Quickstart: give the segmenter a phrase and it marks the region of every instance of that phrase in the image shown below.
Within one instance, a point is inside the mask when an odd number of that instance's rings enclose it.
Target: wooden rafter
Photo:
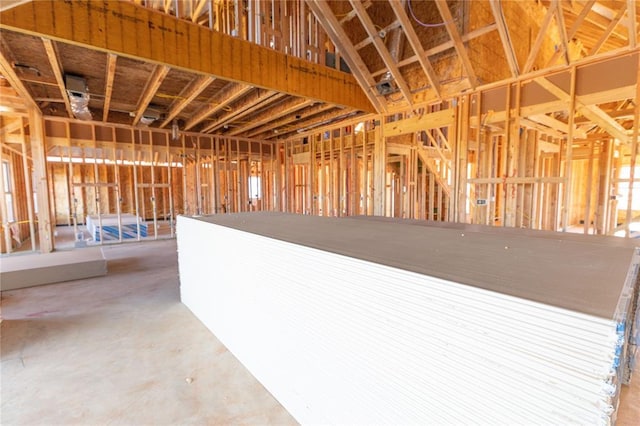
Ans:
[[[251,121],[244,125],[235,128],[226,134],[231,136],[241,134],[247,132],[247,131],[271,122],[279,118],[290,114],[298,110],[313,104],[314,101],[297,98],[291,98],[275,108],[270,108],[257,116],[253,117]]]
[[[591,10],[596,0],[589,0],[583,7],[573,24],[567,35],[568,39],[573,39],[577,33],[578,30],[586,18],[588,14]],[[562,45],[552,56],[546,65],[548,66],[555,63],[561,54],[562,55],[564,53]],[[549,9],[555,11],[555,4],[552,4]]]
[[[364,8],[360,0],[350,0],[350,4],[355,11],[367,33],[372,40],[375,47],[389,71],[394,78],[397,85],[408,104],[413,105],[412,95],[410,89],[399,70],[395,62],[378,33],[373,22],[367,12]]]
[[[256,111],[264,107],[269,103],[276,101],[287,95],[270,91],[257,92],[243,100],[243,104],[235,106],[232,110],[227,112],[202,129],[201,132],[206,133],[214,131],[226,125],[234,120],[239,120]]]
[[[178,114],[213,82],[216,78],[209,76],[200,76],[192,81],[188,86],[186,86],[180,94],[178,99],[170,106],[166,119],[161,123],[159,127],[162,128],[169,124]]]
[[[602,46],[610,36],[615,28],[623,17],[625,12],[625,8],[620,8],[617,13],[615,17],[613,18],[603,34],[596,44],[594,45],[588,55],[595,55]]]
[[[403,5],[400,2],[392,1],[389,3],[397,17],[406,37],[412,48],[419,62],[438,98],[441,99],[441,90],[439,81],[431,63],[407,15]]]
[[[498,30],[509,67],[511,71],[512,77],[517,77],[520,73],[518,61],[514,51],[509,32],[502,9],[501,0],[490,0],[491,9],[495,20],[497,24]]]
[[[263,137],[267,140],[277,138],[279,139],[288,137],[293,134],[303,134],[310,130],[321,126],[330,122],[338,121],[352,114],[353,110],[335,109],[335,106],[332,106],[332,109],[322,114],[317,115],[304,120],[298,121],[295,128],[289,129]]]
[[[471,40],[491,32],[497,29],[497,25],[493,23],[477,29],[465,34],[461,35],[461,40],[465,43]],[[454,47],[454,43],[451,39],[434,47],[424,51],[424,56],[428,58],[429,57],[443,52]],[[398,64],[399,67],[403,67],[417,61],[418,59],[417,54],[402,60]],[[382,69],[371,74],[374,78],[386,72],[386,70]]]
[[[541,24],[540,30],[537,35],[536,39],[532,47],[531,47],[529,55],[525,64],[523,68],[523,74],[528,73],[532,68],[547,33],[548,28],[553,18],[554,14],[554,10],[551,6],[547,11],[543,20]]]
[[[107,54],[107,60],[105,84],[105,94],[103,110],[103,121],[107,121],[109,112],[112,93],[115,74],[117,58],[117,55],[111,54]]]
[[[323,0],[305,0],[308,6],[329,36],[334,45],[339,49],[345,61],[367,97],[377,112],[387,112],[386,100],[375,91],[375,85],[376,83],[363,60],[350,42],[348,37],[327,3]]]
[[[446,0],[434,0],[443,20],[448,33],[454,44],[454,47],[463,65],[463,67],[468,78],[471,86],[473,88],[477,87],[478,81],[470,61],[465,47],[459,32],[455,24],[454,19],[447,4]]]
[[[63,71],[60,64],[55,47],[52,41],[46,38],[42,38],[43,43],[47,57],[49,61],[51,67],[63,99],[67,112],[70,118],[73,118],[74,116],[69,99],[67,94],[64,80],[63,75]]]
[[[576,110],[606,131],[611,135],[626,143],[629,139],[624,128],[600,108],[596,105],[587,105],[577,96],[575,100],[576,106]],[[564,101],[568,101],[571,95],[544,77],[539,77],[534,80],[541,86],[555,96]]]
[[[226,88],[220,98],[217,96],[209,100],[206,105],[199,110],[195,112],[191,119],[188,120],[185,125],[185,130],[188,130],[204,120],[211,115],[220,110],[227,107],[231,103],[243,96],[253,89],[253,87],[241,85],[242,84],[232,83],[231,86]]]
[[[561,46],[566,66],[570,63],[570,60],[568,46],[568,40],[564,18],[564,13],[559,0],[553,0],[553,6],[555,10],[556,14],[556,21],[561,42]]]
[[[628,34],[629,48],[635,48],[637,43],[637,33],[636,10],[636,0],[627,0],[627,14]]]
[[[168,66],[160,65],[156,65],[146,84],[142,94],[136,106],[136,113],[132,125],[137,125],[145,111],[151,102],[162,82],[168,73],[170,69]]]
[[[22,97],[27,107],[31,107],[40,110],[37,104],[34,100],[29,91],[17,75],[14,70],[10,60],[9,61],[0,47],[0,74],[6,78],[13,89],[17,92],[20,97]]]

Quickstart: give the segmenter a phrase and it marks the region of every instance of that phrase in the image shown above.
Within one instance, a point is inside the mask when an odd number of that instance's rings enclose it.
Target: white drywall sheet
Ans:
[[[527,266],[527,258],[543,261],[544,239],[525,241],[503,235],[494,240],[484,235],[462,235],[456,230],[403,226],[367,221],[273,214],[243,214],[178,219],[178,245],[182,301],[302,424],[364,424],[489,423],[502,422],[591,423],[609,420],[615,406],[618,383],[615,376],[620,350],[620,327],[616,316],[634,251],[623,247],[613,255],[590,244],[560,249],[553,240],[547,240],[547,265]],[[590,257],[584,263],[598,266],[577,277],[592,281],[600,276],[596,269],[603,267],[610,282],[601,284],[618,294],[611,297],[592,283],[586,286],[588,294],[575,294],[576,301],[569,297],[576,283],[563,290],[553,287],[561,282],[550,278],[557,271],[550,263],[564,252],[569,260],[578,259],[575,249]],[[538,276],[526,278],[529,283],[544,281],[539,289],[531,289],[520,283],[511,288],[504,261]],[[480,268],[499,243],[507,254]],[[468,261],[456,264],[446,258],[453,251]],[[608,256],[609,263],[596,260],[601,255]],[[551,292],[550,303],[539,301]]]

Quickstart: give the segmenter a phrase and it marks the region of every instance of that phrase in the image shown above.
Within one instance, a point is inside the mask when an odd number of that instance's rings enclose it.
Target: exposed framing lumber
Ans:
[[[568,48],[568,40],[564,18],[564,13],[561,5],[559,0],[553,0],[553,6],[556,12],[556,22],[558,27],[558,31],[560,36],[562,49],[565,62],[566,65],[569,65],[570,61],[569,53]]]
[[[472,89],[476,88],[478,84],[477,78],[470,61],[464,44],[455,24],[446,0],[435,0],[435,1],[448,33],[454,44],[454,47],[463,65],[463,67],[468,78]]]
[[[635,48],[637,44],[637,33],[636,10],[636,4],[637,0],[627,0],[627,14],[628,34],[629,48]]]
[[[166,126],[190,103],[216,79],[210,76],[200,76],[192,81],[180,94],[178,99],[171,105],[167,114],[167,118],[158,126],[162,128]]]
[[[583,7],[582,9],[567,35],[568,39],[573,39],[573,38],[591,10],[596,0],[589,0]],[[565,53],[562,49],[565,47],[560,47],[562,48],[555,52],[545,66],[548,66],[555,63],[560,55]],[[555,6],[552,5],[548,10],[555,10]]]
[[[214,131],[220,128],[233,120],[238,120],[259,109],[264,108],[266,104],[277,101],[279,99],[283,98],[286,94],[268,91],[266,92],[257,92],[244,101],[242,105],[236,106],[230,111],[217,119],[212,123],[202,129],[201,132],[206,133]]]
[[[569,126],[568,124],[554,118],[545,114],[537,114],[528,116],[527,118],[537,123],[542,124],[562,133],[567,134],[569,133]],[[573,132],[574,137],[582,139],[587,137],[586,133],[584,131],[580,131],[574,127]]]
[[[576,94],[576,80],[577,70],[575,65],[571,69],[571,74],[569,99],[569,114],[568,131],[566,145],[565,167],[564,176],[565,180],[563,184],[563,200],[561,210],[561,215],[562,231],[566,232],[569,225],[569,215],[572,197],[571,190],[571,185],[573,165],[573,156],[574,128],[574,121],[577,103]]]
[[[306,109],[296,116],[286,116],[272,122],[267,125],[248,133],[247,137],[261,139],[271,136],[268,132],[286,125],[295,121],[304,120],[315,115],[316,115],[335,108],[335,106],[330,104],[317,104]],[[289,133],[286,130],[281,133]],[[307,107],[302,107],[299,109],[306,108]]]
[[[156,65],[148,80],[137,104],[136,109],[136,113],[132,125],[137,125],[145,111],[151,102],[162,82],[168,73],[170,69],[168,66],[160,65]]]
[[[326,2],[321,0],[305,0],[306,4],[326,31],[334,45],[339,49],[357,81],[374,108],[377,113],[386,112],[386,100],[375,91],[375,82],[366,65],[362,60],[358,53],[350,42],[348,37],[342,28],[340,23],[335,16]]]
[[[624,128],[612,118],[596,105],[586,105],[576,96],[576,109],[585,116],[605,130],[613,136],[624,142],[628,141],[628,137]],[[566,101],[570,101],[570,95],[562,89],[543,77],[535,78],[535,81],[552,94],[562,100]]]
[[[413,50],[438,99],[441,100],[441,90],[437,75],[414,29],[404,8],[403,2],[391,1],[389,4],[395,13],[407,39]]]
[[[608,26],[605,30],[601,37],[592,48],[588,55],[595,55],[610,36],[615,28],[620,22],[623,17],[625,12],[625,8],[620,8],[617,13],[615,17],[613,18]]]
[[[482,27],[460,36],[464,44],[470,40],[471,40],[491,32],[497,29],[497,25],[493,22],[492,24]],[[454,47],[454,41],[449,40],[439,45],[424,51],[424,57],[427,58],[447,50]],[[399,62],[397,66],[401,68],[414,62],[418,61],[418,55],[414,55]],[[385,73],[385,68],[372,73],[372,77],[376,77]]]
[[[64,79],[62,74],[63,72],[58,57],[55,47],[52,41],[46,38],[42,38],[43,45],[52,70],[54,75],[68,114],[70,118],[73,118],[74,116],[66,90]]]
[[[245,125],[237,127],[226,134],[232,136],[241,134],[255,128],[263,125],[281,117],[285,116],[305,107],[313,105],[313,101],[296,98],[285,100],[284,104],[271,108],[270,108],[259,115],[252,118],[252,120]]]
[[[62,2],[55,0],[42,0],[20,5],[0,13],[0,28],[52,39],[79,46],[192,72],[211,75],[215,77],[289,94],[301,96],[373,113],[374,108],[353,75],[346,73],[243,40],[168,14],[129,2],[106,0],[101,2],[85,1]],[[259,63],[267,72],[255,73],[250,70]],[[80,28],[72,23],[84,23]]]
[[[352,7],[356,12],[360,21],[368,34],[386,66],[393,76],[397,85],[409,105],[413,105],[412,95],[410,89],[399,70],[395,62],[384,43],[378,34],[374,24],[367,12],[364,8],[360,0],[349,0]]]
[[[541,47],[542,43],[546,37],[548,28],[554,16],[554,8],[552,7],[547,10],[547,11],[543,20],[541,24],[540,30],[537,35],[534,43],[530,50],[530,52],[526,62],[521,73],[525,74],[529,72],[532,68]]]
[[[453,108],[432,113],[413,117],[389,123],[386,123],[383,129],[383,137],[388,137],[411,133],[426,130],[449,126],[455,124],[455,112]]]
[[[505,54],[509,67],[511,71],[512,77],[517,77],[520,73],[518,61],[514,51],[509,32],[507,27],[502,9],[501,0],[490,0],[490,4],[494,18],[497,24],[498,31],[501,39]]]
[[[103,121],[106,122],[108,118],[112,93],[116,67],[117,55],[109,53],[107,56],[107,60],[105,84],[105,94],[103,110]]]
[[[218,111],[224,108],[228,105],[246,94],[254,88],[250,86],[246,86],[235,83],[231,83],[230,86],[223,88],[223,94],[219,100],[217,95],[210,99],[207,105],[196,111],[191,119],[189,119],[185,125],[185,130],[189,130],[208,117]]]
[[[9,82],[11,86],[25,102],[26,106],[39,110],[39,107],[29,91],[15,72],[11,64],[10,60],[8,60],[2,48],[2,43],[0,43],[0,72]]]

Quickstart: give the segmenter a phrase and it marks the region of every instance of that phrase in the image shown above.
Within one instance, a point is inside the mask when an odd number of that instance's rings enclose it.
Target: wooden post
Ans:
[[[569,225],[571,203],[572,199],[571,189],[572,169],[572,150],[574,134],[575,120],[575,108],[576,86],[576,68],[574,65],[571,70],[570,96],[568,128],[565,162],[563,190],[563,197],[561,210],[562,212],[562,231],[566,232]]]
[[[373,160],[374,182],[374,216],[385,216],[385,193],[386,181],[385,177],[386,173],[386,142],[383,136],[383,119],[381,115],[378,119],[380,123],[375,126],[374,133],[374,156]]]
[[[23,119],[19,118],[23,125],[20,126],[22,157],[23,168],[26,194],[28,212],[29,228],[29,233],[33,252],[37,250],[36,240],[35,221],[33,206],[33,196],[32,177],[29,172],[27,150],[27,144],[26,137],[24,133],[24,126]]]
[[[630,231],[630,226],[633,219],[632,215],[633,203],[633,191],[635,183],[635,168],[637,163],[639,131],[640,123],[640,68],[637,72],[636,87],[635,104],[633,126],[633,133],[631,141],[630,154],[630,166],[627,203],[626,209],[625,230],[625,237],[629,238],[631,236]]]
[[[41,112],[34,108],[29,108],[29,115],[30,137],[31,150],[34,172],[34,184],[36,191],[38,223],[38,229],[40,249],[41,253],[50,253],[54,248],[51,213],[48,196],[48,182],[46,168],[46,157],[45,138],[43,124],[43,118]]]

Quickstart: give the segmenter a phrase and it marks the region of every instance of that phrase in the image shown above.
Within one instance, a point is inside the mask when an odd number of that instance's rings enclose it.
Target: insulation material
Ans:
[[[628,347],[626,324],[634,323],[631,298],[637,294],[637,253],[631,247],[509,233],[476,232],[392,222],[268,213],[249,213],[178,219],[178,247],[182,300],[301,424],[377,424],[488,423],[605,424],[615,421],[615,410]]]

